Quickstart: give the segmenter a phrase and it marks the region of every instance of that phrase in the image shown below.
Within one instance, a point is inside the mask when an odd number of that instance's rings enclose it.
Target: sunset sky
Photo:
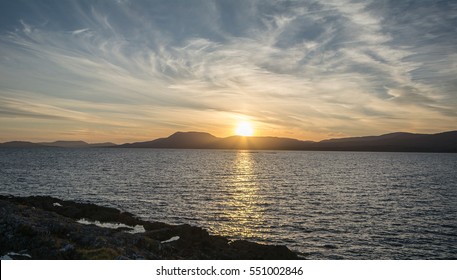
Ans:
[[[238,123],[250,123],[255,135],[290,137],[305,140],[315,140],[347,136],[374,135],[397,131],[428,133],[457,129],[457,1],[250,1],[246,0],[156,1],[118,0],[88,1],[0,0],[0,142],[15,140],[41,141],[56,140],[84,140],[90,142],[110,141],[118,143],[147,140],[167,136],[176,131],[204,131],[220,137],[234,135]]]

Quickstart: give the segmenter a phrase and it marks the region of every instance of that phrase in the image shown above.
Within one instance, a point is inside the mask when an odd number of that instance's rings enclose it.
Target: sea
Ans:
[[[285,245],[308,259],[457,259],[457,154],[360,152],[272,151],[98,148],[90,149],[49,148],[2,148],[0,152],[0,194],[20,196],[41,195],[114,207],[134,214],[146,220],[178,224],[189,224],[205,228],[212,234],[222,235],[234,240],[241,239],[267,244]]]

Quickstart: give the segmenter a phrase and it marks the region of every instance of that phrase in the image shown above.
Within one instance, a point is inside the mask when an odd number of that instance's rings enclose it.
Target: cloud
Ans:
[[[90,29],[88,28],[82,28],[84,29],[80,29],[72,31],[73,36],[74,35],[77,35],[87,31]]]
[[[23,30],[21,30],[25,33],[31,33],[32,31],[32,30],[31,26],[25,23],[24,20],[21,19],[20,22],[22,24]]]
[[[47,118],[68,118],[77,123],[95,122],[100,125],[140,128],[146,130],[170,131],[166,127],[208,130],[216,134],[231,134],[216,127],[219,121],[226,130],[235,119],[246,118],[256,122],[264,134],[287,133],[306,138],[323,138],[327,135],[357,135],[381,133],[395,130],[426,129],[435,126],[437,118],[441,120],[440,129],[451,129],[455,121],[457,60],[455,32],[456,11],[431,3],[427,9],[411,2],[412,12],[404,11],[403,16],[395,15],[396,6],[401,10],[404,4],[383,5],[378,2],[328,1],[284,1],[200,2],[189,5],[184,2],[139,2],[120,1],[112,4],[75,2],[67,7],[72,15],[70,20],[53,15],[49,23],[42,25],[32,16],[26,20],[18,19],[21,28],[0,31],[0,97],[7,101],[1,108],[0,117]],[[416,39],[420,30],[428,31],[420,40]],[[55,27],[61,22],[68,28]],[[416,36],[405,36],[410,32]]]

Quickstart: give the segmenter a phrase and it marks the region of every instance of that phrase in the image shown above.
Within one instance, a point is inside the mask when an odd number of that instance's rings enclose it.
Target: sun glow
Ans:
[[[252,126],[249,122],[239,122],[235,130],[236,134],[236,135],[243,136],[252,136],[254,132]]]

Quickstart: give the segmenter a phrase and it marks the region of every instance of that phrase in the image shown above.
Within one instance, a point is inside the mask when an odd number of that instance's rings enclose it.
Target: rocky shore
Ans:
[[[4,259],[158,259],[292,259],[298,259],[298,255],[284,246],[265,245],[241,240],[231,241],[225,237],[210,235],[205,229],[188,225],[169,225],[164,223],[143,221],[126,212],[122,212],[117,209],[85,203],[80,203],[42,196],[22,197],[0,196],[0,256]]]

